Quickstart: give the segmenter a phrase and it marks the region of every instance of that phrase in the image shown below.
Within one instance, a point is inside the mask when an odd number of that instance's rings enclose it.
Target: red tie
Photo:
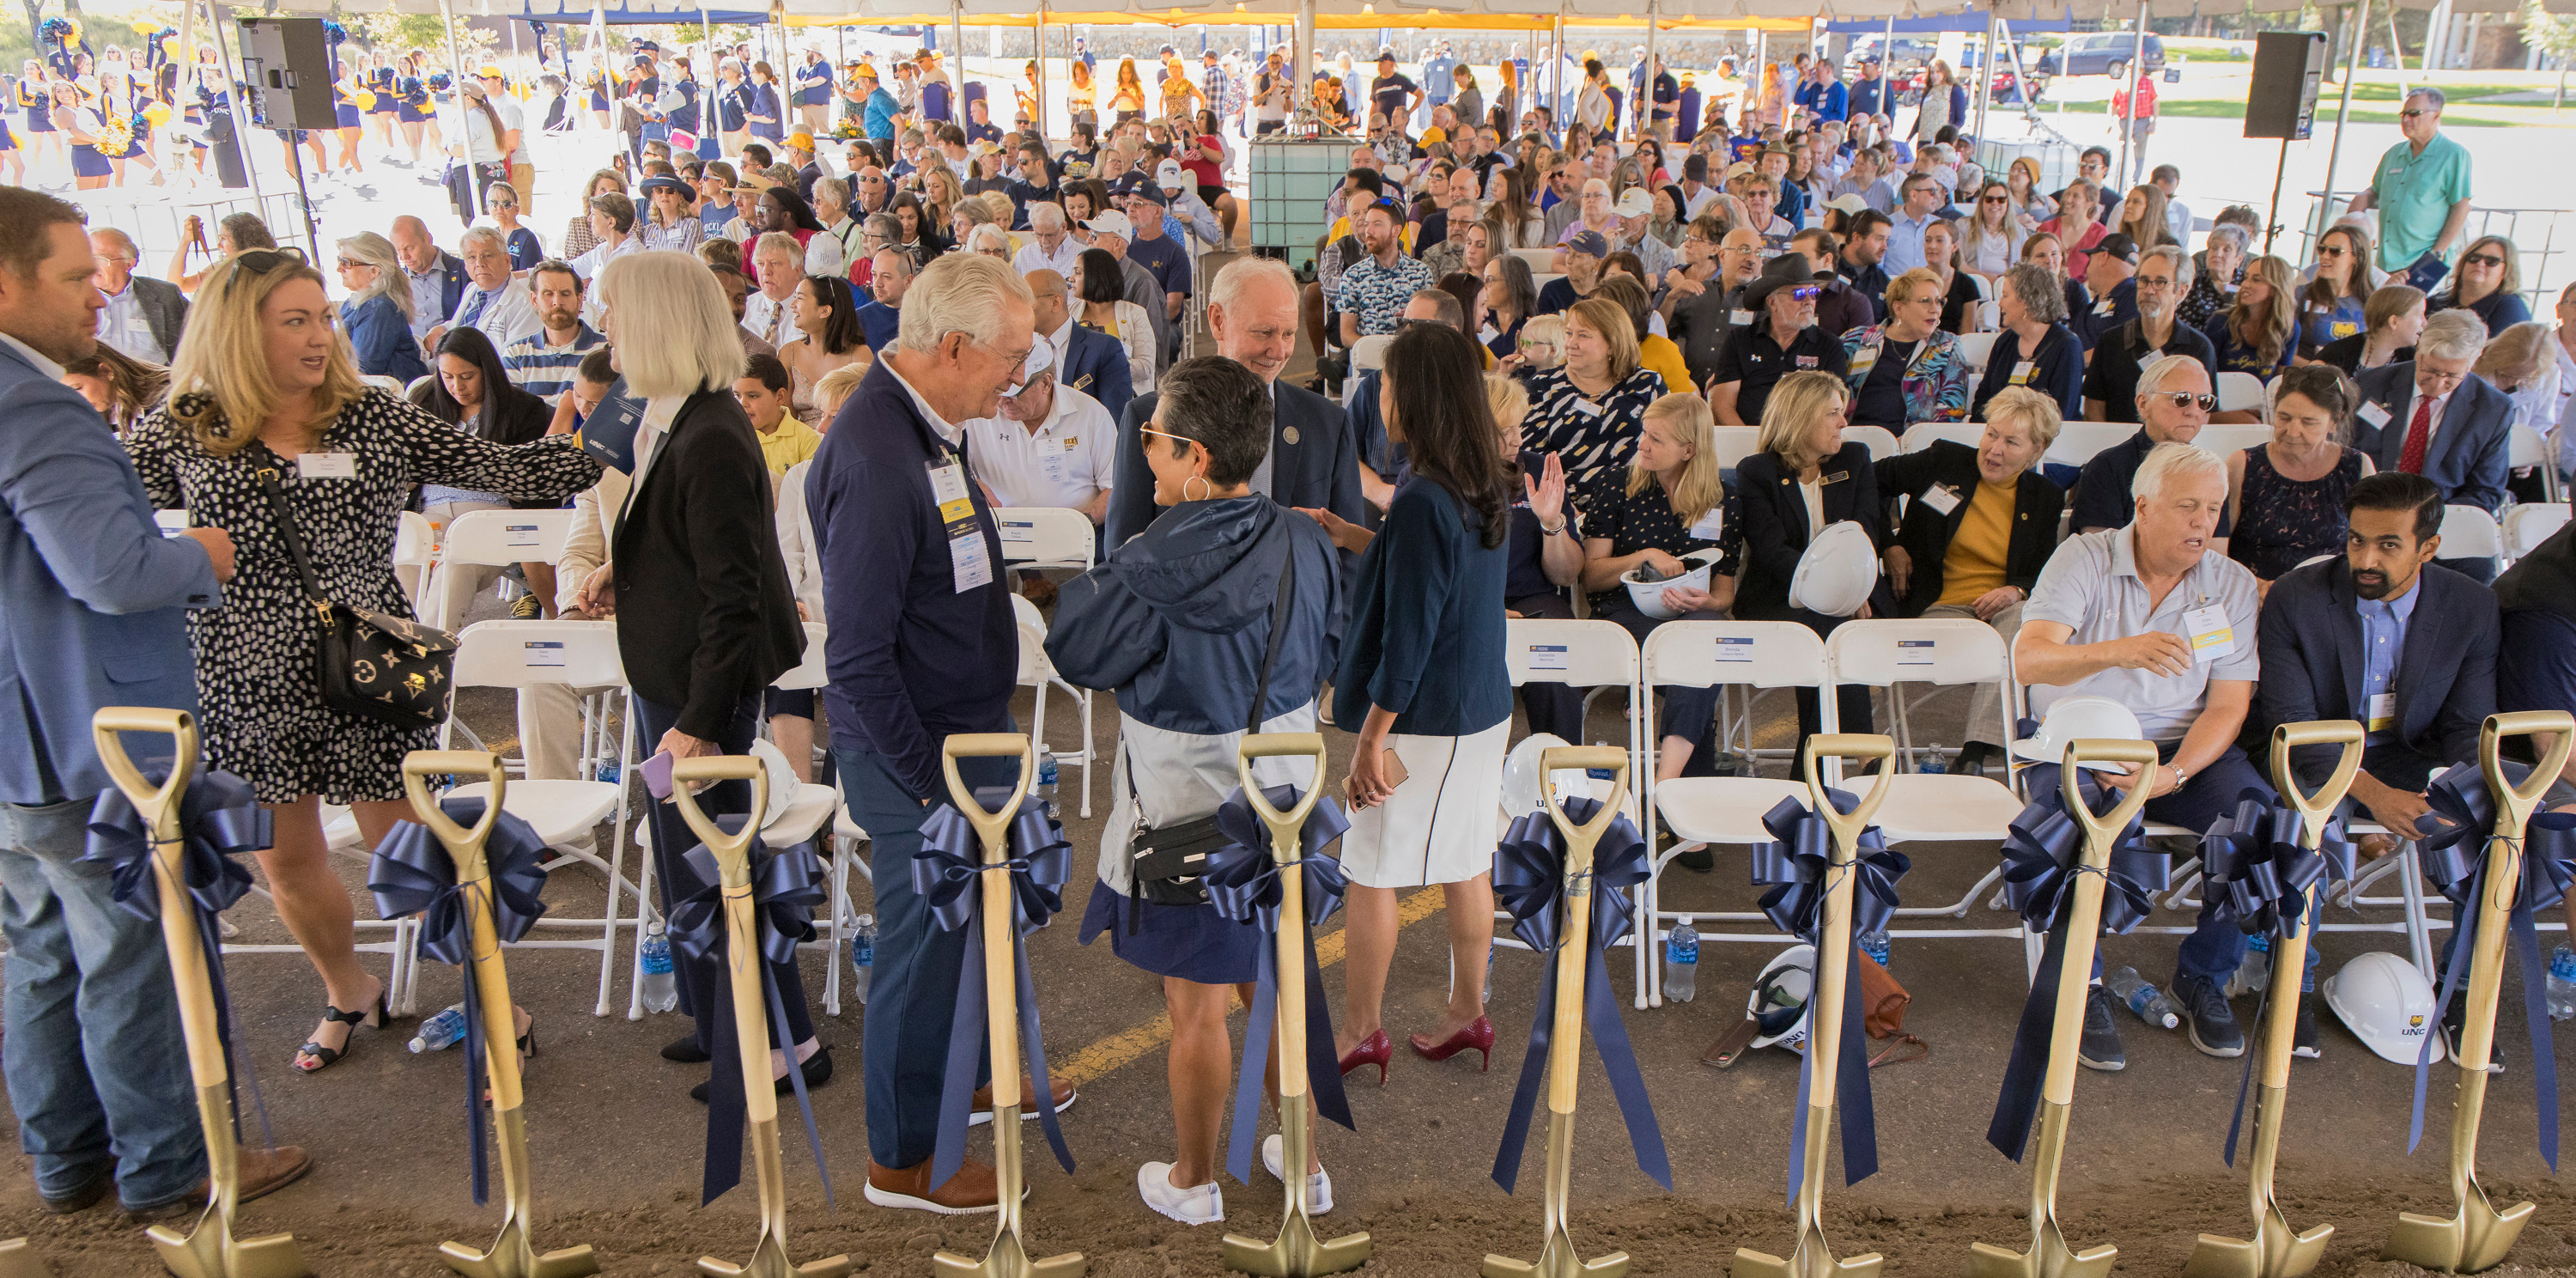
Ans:
[[[2432,424],[2431,417],[2433,398],[2419,393],[2417,397],[2417,408],[2410,423],[2402,448],[2398,469],[2409,474],[2421,474],[2427,451]]]

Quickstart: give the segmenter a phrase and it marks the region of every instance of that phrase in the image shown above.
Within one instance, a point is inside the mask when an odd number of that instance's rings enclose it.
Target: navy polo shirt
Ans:
[[[1150,239],[1139,237],[1128,242],[1126,257],[1145,267],[1165,294],[1177,293],[1186,296],[1191,293],[1190,261],[1186,250],[1167,233]]]
[[[2171,335],[2161,348],[2151,348],[2144,337],[2142,321],[2132,320],[2118,329],[2104,334],[2085,373],[2082,394],[2086,400],[2102,399],[2106,407],[2106,421],[2135,423],[2139,420],[2135,400],[2141,366],[2154,353],[2185,355],[2195,358],[2215,381],[2216,355],[2206,335],[2176,322]]]
[[[2132,522],[2135,512],[2132,484],[2144,458],[2155,446],[2140,428],[2131,438],[2097,454],[2083,467],[2071,497],[2070,531],[2079,533],[2088,528],[2121,528]],[[2223,507],[2213,537],[2229,537],[2232,525]]]
[[[1840,376],[1848,370],[1841,342],[1813,324],[1799,332],[1785,350],[1775,341],[1768,321],[1734,328],[1721,350],[1711,375],[1711,384],[1738,382],[1736,413],[1745,422],[1758,422],[1771,388],[1792,371],[1821,370]]]

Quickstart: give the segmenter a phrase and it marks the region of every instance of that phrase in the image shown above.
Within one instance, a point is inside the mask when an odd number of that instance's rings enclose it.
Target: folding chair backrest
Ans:
[[[459,687],[526,687],[562,684],[576,687],[619,686],[626,684],[614,621],[570,620],[538,621],[494,620],[475,623],[460,631],[452,681]]]
[[[1742,459],[1760,451],[1758,441],[1759,426],[1741,426],[1719,425],[1714,428],[1712,449],[1721,470],[1734,470]]]
[[[438,545],[436,530],[426,516],[417,512],[405,511],[400,513],[392,562],[398,567],[424,568],[433,561]]]
[[[1987,365],[1993,348],[1999,335],[1990,331],[1963,335],[1958,338],[1961,357],[1969,368],[1982,371]]]
[[[1641,659],[1635,641],[1625,628],[1609,621],[1542,618],[1507,619],[1506,661],[1512,684],[1560,683],[1575,687],[1632,686],[1637,682]]]
[[[2269,443],[2272,438],[2271,426],[2263,424],[2214,424],[2203,427],[2193,441],[2195,446],[2224,458],[2255,446]],[[2239,376],[2251,379],[2251,374],[2222,374],[2222,376]]]
[[[1010,596],[1020,642],[1016,683],[1021,686],[1041,687],[1054,672],[1043,648],[1047,633],[1045,622],[1036,605],[1024,596],[1014,592]]]
[[[1973,619],[1850,620],[1837,627],[1825,645],[1835,683],[1885,687],[1902,681],[1948,685],[1991,682],[2004,677],[2008,666],[2006,646],[1990,625]]]
[[[1963,422],[1926,422],[1910,425],[1900,440],[1900,451],[1910,453],[1928,450],[1935,441],[1947,440],[1973,448],[1981,447],[1985,428],[1984,422],[1967,421]]]
[[[1385,367],[1386,352],[1392,341],[1392,335],[1379,334],[1361,338],[1352,348],[1352,368],[1356,373]]]
[[[526,562],[552,563],[561,558],[577,512],[571,509],[544,510],[486,510],[469,512],[452,521],[444,531],[440,547],[442,558],[448,563],[497,566]]]
[[[189,512],[185,509],[160,509],[155,511],[155,522],[165,537],[175,534],[189,527]]]
[[[2134,424],[2067,421],[2062,424],[2060,433],[2045,454],[2045,461],[2080,467],[2100,452],[2127,441],[2142,428]]]
[[[1897,455],[1901,450],[1898,439],[1893,433],[1881,427],[1866,425],[1849,425],[1844,428],[1843,434],[1846,443],[1859,442],[1867,448],[1870,458],[1873,462]]]
[[[2440,556],[2446,559],[2492,557],[2502,553],[2502,538],[2496,519],[2482,508],[2455,504],[2446,506],[2440,530],[2441,541]]]
[[[828,682],[826,667],[826,625],[821,622],[808,621],[803,624],[805,647],[799,665],[774,680],[771,686],[783,690],[799,690],[821,688]]]
[[[2519,558],[2529,553],[2571,520],[2571,506],[2567,503],[2529,503],[2508,507],[2502,522],[2503,554],[2509,558]]]
[[[2265,385],[2262,379],[2254,374],[2237,371],[2222,371],[2217,374],[2215,389],[2219,411],[2244,411],[2265,412],[2268,408]]]
[[[1551,271],[1553,250],[1548,248],[1515,248],[1510,251],[1528,265],[1534,274],[1540,274]]]
[[[2516,469],[2554,464],[2549,439],[2527,424],[2517,422],[2509,432],[2509,466]]]
[[[1825,645],[1811,629],[1794,622],[1674,621],[1660,626],[1649,636],[1642,653],[1644,677],[1648,686],[1679,685],[1702,687],[1724,684],[1760,687],[1820,687],[1828,681]]]
[[[993,512],[1000,535],[1006,563],[1077,567],[1087,570],[1094,564],[1097,542],[1094,524],[1081,511],[1066,507],[996,507]]]

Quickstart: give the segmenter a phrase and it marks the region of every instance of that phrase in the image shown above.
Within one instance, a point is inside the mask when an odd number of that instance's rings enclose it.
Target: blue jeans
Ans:
[[[909,1168],[932,1157],[964,936],[940,929],[912,885],[910,864],[924,843],[919,828],[945,795],[924,806],[895,776],[884,757],[870,750],[835,746],[833,754],[844,785],[850,815],[868,834],[877,936],[863,1036],[870,1157],[875,1164],[892,1169]],[[1017,778],[1008,760],[960,759],[960,775],[970,786],[1009,785]],[[979,1069],[979,1082],[988,1081],[988,1069]],[[977,967],[965,979],[982,979]]]
[[[66,1198],[113,1172],[121,1203],[131,1210],[157,1207],[191,1196],[209,1171],[172,981],[158,925],[132,915],[111,899],[111,871],[105,864],[83,862],[90,797],[37,808],[0,804],[0,926],[9,940],[4,1011],[9,1031],[0,1041],[0,1066],[40,1194]]]
[[[2429,251],[2406,269],[2404,282],[2429,294],[2434,288],[2449,272],[2449,268],[2437,251]]]
[[[2233,811],[2241,792],[2249,788],[2272,794],[2272,789],[2243,751],[2231,745],[2217,760],[2187,780],[2179,790],[2147,801],[2143,816],[2150,822],[2174,825],[2200,834],[2223,814]],[[2178,951],[2175,980],[2191,976],[2222,984],[2239,966],[2246,950],[2246,938],[2233,922],[2214,918],[2216,894],[2206,889],[2194,931],[2184,939]],[[2029,794],[2053,792],[2058,785],[2059,765],[2038,763],[2025,773]],[[2158,744],[2159,759],[2169,762],[2181,743],[2177,740]],[[2095,975],[2100,973],[2100,960],[2097,953]],[[2310,950],[2311,965],[2317,956]]]

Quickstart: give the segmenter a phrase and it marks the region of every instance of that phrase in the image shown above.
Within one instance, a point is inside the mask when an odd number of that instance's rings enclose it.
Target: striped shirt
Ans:
[[[570,389],[580,363],[587,352],[603,344],[606,339],[587,324],[582,322],[572,343],[565,347],[549,346],[544,330],[507,346],[502,359],[504,369],[514,384],[551,402]]]

